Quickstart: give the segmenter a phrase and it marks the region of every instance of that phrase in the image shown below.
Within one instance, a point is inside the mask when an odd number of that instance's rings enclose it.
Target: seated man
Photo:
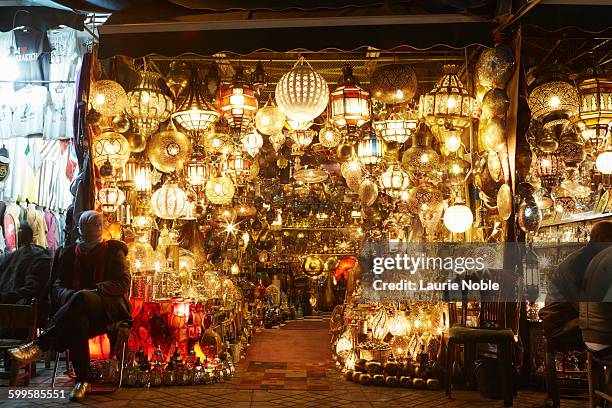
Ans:
[[[612,360],[612,240],[608,248],[602,251],[591,261],[585,275],[584,285],[586,301],[580,303],[579,307],[580,313],[580,326],[585,344],[592,352],[595,359],[607,362]],[[604,379],[608,394],[612,394],[612,370],[607,366]]]
[[[102,237],[103,221],[102,215],[94,211],[86,211],[80,216],[78,228],[80,237],[76,244],[65,247],[55,261],[54,269],[57,269],[58,276],[52,288],[52,297],[61,307],[51,320],[47,331],[32,342],[9,351],[12,357],[21,361],[29,361],[39,358],[42,353],[50,348],[57,350],[69,349],[76,376],[76,385],[69,395],[72,401],[82,401],[90,388],[89,357],[88,339],[107,332],[114,347],[126,340],[131,324],[130,304],[128,296],[130,287],[130,274],[126,260],[127,246],[119,241],[104,241]]]
[[[17,304],[28,304],[34,298],[38,300],[39,324],[43,325],[46,318],[47,310],[48,284],[51,260],[49,253],[45,248],[32,244],[33,238],[33,229],[27,224],[22,224],[19,229],[18,234],[19,249],[0,258],[0,303]]]

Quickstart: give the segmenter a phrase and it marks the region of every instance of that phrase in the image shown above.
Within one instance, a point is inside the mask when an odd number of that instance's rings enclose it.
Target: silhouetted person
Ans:
[[[21,361],[31,361],[40,357],[43,351],[53,348],[58,351],[69,348],[76,376],[76,384],[70,394],[70,400],[82,401],[90,389],[89,356],[88,339],[108,332],[114,352],[118,345],[127,339],[131,322],[130,304],[129,299],[130,275],[126,259],[127,247],[123,242],[111,240],[105,242],[102,237],[103,221],[102,215],[94,211],[84,211],[80,218],[78,228],[80,238],[76,244],[65,247],[57,259],[57,270],[58,276],[52,288],[52,297],[61,307],[51,320],[47,331],[32,342],[9,351],[12,357]]]
[[[44,324],[48,310],[47,303],[48,285],[51,259],[48,251],[44,248],[33,244],[33,229],[27,224],[21,224],[18,233],[19,248],[13,252],[5,255],[0,259],[0,303],[17,304],[29,304],[32,299],[37,299],[39,314],[38,319],[40,324]]]

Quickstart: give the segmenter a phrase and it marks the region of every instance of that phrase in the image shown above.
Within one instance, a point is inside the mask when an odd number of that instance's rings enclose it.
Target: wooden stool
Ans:
[[[589,350],[587,354],[589,390],[589,395],[590,407],[595,408],[599,406],[600,398],[612,404],[612,396],[608,394],[606,377],[605,372],[605,367],[608,367],[608,370],[612,369],[612,361],[608,360],[604,361],[597,358],[593,355],[592,351]]]

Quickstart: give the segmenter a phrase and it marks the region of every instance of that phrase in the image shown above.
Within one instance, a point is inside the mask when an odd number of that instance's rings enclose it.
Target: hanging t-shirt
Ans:
[[[14,92],[12,88],[2,87],[0,90],[0,139],[6,139],[12,137],[12,127],[13,113],[15,108],[14,103]]]
[[[12,121],[12,137],[42,136],[44,123],[44,115],[48,101],[48,91],[46,87],[42,86],[37,86],[29,85],[15,92],[15,109]]]
[[[16,48],[15,53],[15,57],[19,64],[19,76],[15,85],[15,89],[17,90],[26,86],[28,81],[40,81],[45,79],[44,74],[48,69],[48,59],[43,57],[44,54],[50,52],[50,48],[46,33],[31,29],[21,29],[19,30],[14,30]]]
[[[49,89],[51,102],[48,106],[45,119],[44,138],[54,140],[72,138],[74,107],[76,100],[76,88],[74,82],[76,78],[76,70],[79,63],[79,49],[77,41],[77,31],[69,27],[47,30],[47,34],[51,47],[51,51],[49,55]],[[65,81],[59,83],[53,81]]]
[[[8,32],[0,32],[0,64],[2,64],[2,69],[0,69],[0,81],[13,81],[16,79],[15,75],[17,75],[17,69],[16,64],[11,54],[11,46],[15,50],[15,38],[13,30]],[[0,82],[0,90],[8,89],[13,90],[13,82]],[[6,64],[12,64],[13,66],[7,68]]]

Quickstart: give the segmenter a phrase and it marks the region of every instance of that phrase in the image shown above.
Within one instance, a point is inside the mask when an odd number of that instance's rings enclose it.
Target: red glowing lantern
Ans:
[[[370,110],[369,93],[360,87],[357,80],[353,75],[351,66],[346,66],[343,70],[344,77],[341,85],[330,94],[331,119],[336,126],[348,128],[349,132],[353,132],[369,120],[370,116]]]
[[[237,66],[236,70],[230,86],[222,92],[220,104],[223,116],[234,131],[240,132],[246,130],[248,126],[251,122],[258,108],[258,102],[255,93],[245,76],[243,67]]]
[[[355,266],[356,262],[357,261],[353,258],[345,258],[341,259],[336,270],[334,273],[334,275],[337,282],[342,275],[345,279],[348,280],[348,274],[351,269]]]
[[[108,336],[105,334],[89,339],[89,350],[90,358],[100,360],[108,359],[110,356],[110,342]]]

